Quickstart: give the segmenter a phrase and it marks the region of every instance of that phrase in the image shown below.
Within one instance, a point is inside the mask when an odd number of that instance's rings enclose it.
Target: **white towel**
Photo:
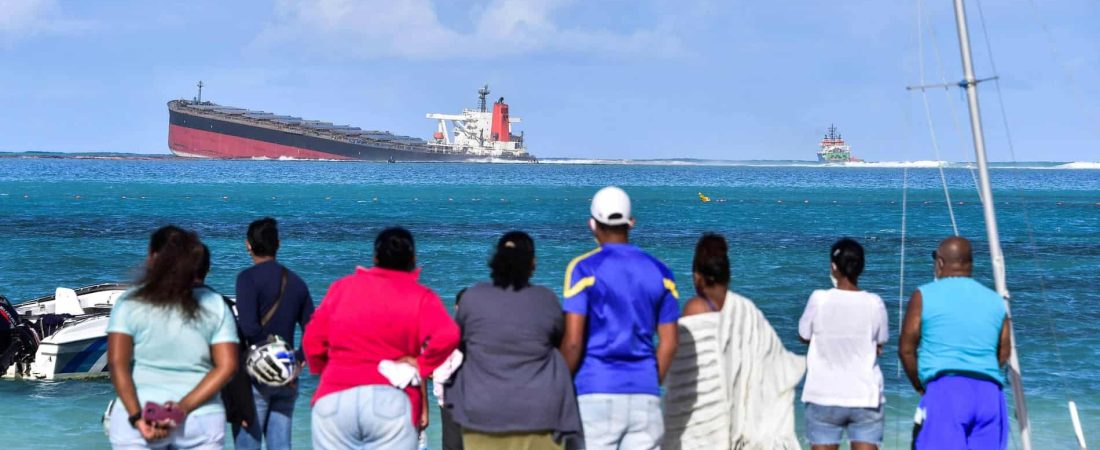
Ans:
[[[444,386],[463,363],[464,357],[463,353],[456,349],[451,354],[444,363],[434,370],[432,375],[433,385],[433,393],[440,407],[444,406]]]
[[[403,389],[410,385],[415,386],[419,386],[420,381],[417,368],[410,364],[401,362],[396,362],[389,360],[382,360],[378,366],[378,371],[390,381],[391,385],[399,389]]]
[[[805,371],[805,358],[786,350],[766,319],[750,300],[732,292],[728,292],[722,311],[681,318],[679,322],[679,347],[666,379],[665,415],[666,434],[662,449],[709,449],[768,450],[800,448],[794,428],[794,392]]]

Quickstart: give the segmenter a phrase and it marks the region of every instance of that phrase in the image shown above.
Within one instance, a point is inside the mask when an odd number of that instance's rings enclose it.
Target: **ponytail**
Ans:
[[[853,283],[857,283],[858,278],[864,269],[865,263],[864,249],[856,240],[849,238],[843,238],[834,243],[830,250],[830,259],[831,263],[835,264],[839,273]]]
[[[503,235],[498,242],[496,251],[489,263],[493,285],[502,289],[512,288],[513,290],[518,291],[528,286],[530,278],[533,274],[533,267],[535,255],[535,249],[533,240],[528,234],[521,231],[512,231]]]

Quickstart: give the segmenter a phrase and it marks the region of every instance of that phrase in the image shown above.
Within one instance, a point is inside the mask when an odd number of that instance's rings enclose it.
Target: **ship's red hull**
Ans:
[[[335,154],[315,151],[253,139],[212,132],[176,125],[170,125],[168,140],[170,149],[178,155],[196,157],[235,159],[260,158],[332,159],[337,160],[345,160],[353,158]]]
[[[479,158],[466,152],[439,146],[433,146],[422,140],[379,132],[364,132],[359,135],[344,135],[321,127],[281,122],[277,119],[268,120],[250,117],[269,113],[243,112],[239,109],[232,114],[210,110],[212,104],[193,105],[180,100],[169,101],[169,149],[178,156],[225,159],[280,158],[335,160],[397,161],[404,162],[467,161]],[[534,162],[534,158],[526,154],[499,156],[500,158]]]

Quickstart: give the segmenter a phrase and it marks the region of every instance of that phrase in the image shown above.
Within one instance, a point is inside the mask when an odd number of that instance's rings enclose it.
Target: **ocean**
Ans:
[[[731,241],[732,289],[754,300],[791,351],[806,353],[796,337],[797,321],[811,290],[828,287],[828,248],[838,237],[851,236],[865,244],[868,262],[860,286],[883,296],[891,313],[891,339],[881,360],[888,398],[885,448],[908,448],[916,396],[898,368],[896,351],[899,298],[933,277],[929,253],[952,229],[937,170],[926,164],[887,164],[824,168],[809,164],[698,164],[688,161],[665,164],[393,164],[281,161],[96,160],[0,158],[0,293],[16,302],[52,293],[55,288],[135,279],[152,229],[170,223],[197,230],[214,254],[209,284],[231,294],[236,274],[251,263],[243,244],[248,222],[267,215],[279,219],[283,244],[278,259],[303,276],[318,303],[332,281],[370,262],[373,234],[387,225],[404,225],[415,233],[423,281],[450,304],[457,290],[488,278],[487,260],[497,236],[509,230],[526,230],[536,239],[538,266],[534,281],[560,292],[567,261],[595,246],[586,225],[589,198],[600,187],[615,183],[633,196],[637,223],[632,240],[670,265],[686,298],[691,294],[690,263],[694,242],[703,231],[721,232]],[[1096,165],[1047,163],[1020,167],[999,166],[992,174],[1027,398],[1031,411],[1035,449],[1076,448],[1066,406],[1067,399],[1077,400],[1088,437],[1100,440],[1100,338],[1092,328],[1100,321],[1100,295],[1095,285],[1100,267],[1100,172]],[[99,418],[114,392],[108,381],[33,382],[0,380],[0,449],[108,448]],[[971,169],[954,164],[945,170],[960,233],[976,241],[976,278],[991,285],[982,212]],[[294,420],[295,446],[309,448],[309,401],[317,378],[306,377]],[[903,175],[908,174],[904,284],[901,277]],[[438,415],[432,416],[431,448],[438,448]],[[701,203],[699,192],[713,200]],[[797,405],[801,437],[801,405]]]

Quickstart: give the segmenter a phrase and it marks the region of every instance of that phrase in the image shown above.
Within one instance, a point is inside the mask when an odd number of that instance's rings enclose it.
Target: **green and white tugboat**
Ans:
[[[845,143],[840,134],[838,134],[835,125],[831,125],[828,129],[828,133],[824,137],[820,143],[820,150],[817,154],[819,162],[828,163],[836,163],[857,162],[861,160],[852,156],[850,146]]]

